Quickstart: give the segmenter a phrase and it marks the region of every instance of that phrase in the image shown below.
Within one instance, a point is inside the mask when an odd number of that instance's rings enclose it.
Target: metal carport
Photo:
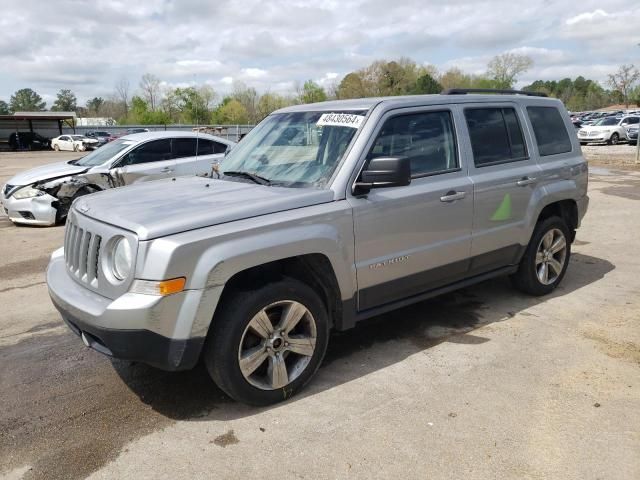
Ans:
[[[7,149],[9,137],[13,132],[21,132],[28,131],[35,132],[45,137],[51,138],[62,134],[63,123],[67,125],[75,132],[76,116],[75,112],[55,112],[48,111],[44,112],[17,112],[12,115],[0,115],[0,149]]]

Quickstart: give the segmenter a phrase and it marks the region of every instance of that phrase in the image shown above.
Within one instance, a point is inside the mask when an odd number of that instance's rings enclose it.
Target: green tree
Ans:
[[[158,110],[159,111],[153,111],[149,109],[149,106],[145,100],[138,96],[134,96],[131,101],[130,113],[127,121],[132,124],[151,125],[165,125],[170,122],[170,119],[166,112]]]
[[[259,116],[258,120],[261,120],[267,116],[274,111],[279,109],[285,107],[287,103],[285,99],[281,96],[277,94],[271,93],[264,93],[260,98],[258,102],[258,112]]]
[[[12,112],[27,111],[44,111],[47,103],[43,101],[39,94],[38,94],[33,90],[29,88],[25,88],[17,91],[10,97],[10,109]]]
[[[211,105],[215,97],[215,93],[211,87],[207,86],[197,87],[179,88],[175,89],[172,96],[177,102],[177,106],[181,111],[184,118],[187,122],[199,124],[207,124],[211,117]]]
[[[255,88],[249,87],[242,82],[236,81],[233,85],[233,92],[231,97],[241,103],[244,107],[247,113],[249,123],[255,124],[259,120],[258,105],[259,100],[257,92]]]
[[[326,93],[322,87],[312,80],[307,80],[304,84],[302,88],[301,96],[300,101],[305,104],[326,101],[327,97]]]
[[[489,63],[487,67],[487,76],[496,82],[497,88],[508,89],[512,88],[517,80],[518,75],[525,72],[530,69],[533,64],[533,60],[529,56],[511,53],[507,53],[494,57]]]
[[[9,105],[4,101],[0,100],[0,115],[7,115],[10,113],[9,109]]]
[[[75,94],[71,90],[67,89],[62,89],[58,92],[56,100],[53,105],[51,109],[52,111],[71,112],[75,111],[77,108],[77,100]]]
[[[621,92],[622,100],[628,109],[629,103],[629,94],[635,84],[640,78],[640,73],[633,64],[628,65],[621,65],[616,72],[608,76],[608,83],[614,91]]]
[[[410,93],[419,94],[439,94],[442,90],[442,85],[437,81],[429,74],[425,72],[425,74],[417,78],[415,85]]]
[[[96,116],[96,117],[100,116],[100,112],[102,107],[104,103],[104,99],[100,97],[95,97],[87,101],[86,106],[90,114]]]
[[[342,99],[361,98],[366,96],[366,94],[362,79],[357,72],[351,72],[344,77],[337,88],[337,98]]]
[[[249,116],[247,110],[243,104],[234,98],[227,97],[222,103],[216,111],[213,117],[214,123],[231,125],[246,124],[249,122]]]

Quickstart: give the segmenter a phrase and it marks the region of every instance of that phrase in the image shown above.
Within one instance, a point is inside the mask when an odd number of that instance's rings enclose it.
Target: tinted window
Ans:
[[[528,114],[534,131],[539,150],[540,156],[544,156],[570,152],[572,147],[563,119],[558,109],[551,107],[527,107]]]
[[[196,146],[197,138],[176,138],[172,140],[173,158],[191,157],[196,155]]]
[[[225,153],[227,150],[227,145],[222,143],[216,142],[211,142],[213,143],[213,147],[214,153],[218,154]]]
[[[203,139],[198,139],[198,147],[197,154],[200,155],[204,155],[213,154],[214,152],[213,142]]]
[[[135,149],[128,154],[125,162],[123,163],[130,165],[171,159],[171,139],[162,139],[148,142]]]
[[[409,157],[413,176],[445,171],[458,168],[453,121],[449,111],[437,111],[393,117],[385,122],[368,156],[369,159],[380,157]]]
[[[521,129],[514,108],[478,108],[478,109],[465,109],[465,117],[467,122],[473,151],[475,166],[481,166],[523,159],[527,157],[526,149]]]
[[[640,118],[636,117],[631,117],[627,119],[627,123],[630,124],[638,124],[640,122]]]

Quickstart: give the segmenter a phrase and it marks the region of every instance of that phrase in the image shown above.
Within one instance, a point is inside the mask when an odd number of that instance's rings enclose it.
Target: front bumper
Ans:
[[[578,138],[581,143],[603,143],[608,141],[611,135],[607,135],[603,134],[602,135],[592,136],[582,136],[578,135]]]
[[[2,206],[2,213],[9,217],[12,222],[20,224],[25,224],[43,226],[47,226],[54,225],[56,221],[56,215],[57,209],[52,205],[58,200],[50,195],[46,194],[36,197],[21,199],[16,199],[12,196],[6,198],[0,194],[0,202]]]
[[[128,293],[114,300],[101,296],[79,285],[69,275],[60,249],[52,257],[46,276],[50,297],[63,319],[74,333],[81,336],[86,345],[101,353],[117,358],[145,363],[169,371],[192,369],[198,361],[205,337],[178,334],[185,322],[192,323],[201,295],[201,291],[189,290],[165,297]],[[166,335],[167,330],[173,330],[176,334]]]

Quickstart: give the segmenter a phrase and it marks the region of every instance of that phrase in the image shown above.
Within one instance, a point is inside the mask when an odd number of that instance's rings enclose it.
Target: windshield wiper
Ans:
[[[271,182],[270,180],[261,176],[251,172],[241,171],[224,171],[223,174],[225,176],[233,176],[245,178],[252,180],[255,183],[262,185],[270,186]]]

